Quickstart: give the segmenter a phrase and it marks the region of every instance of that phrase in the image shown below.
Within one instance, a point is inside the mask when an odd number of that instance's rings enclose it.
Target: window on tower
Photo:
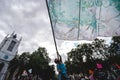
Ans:
[[[0,73],[2,69],[4,65],[4,63],[3,62],[0,62]]]
[[[16,42],[12,40],[12,41],[9,46],[7,50],[12,51],[16,43]]]

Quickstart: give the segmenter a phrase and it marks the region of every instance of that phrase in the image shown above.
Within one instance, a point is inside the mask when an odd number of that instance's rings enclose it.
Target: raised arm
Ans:
[[[58,58],[61,63],[62,63],[62,59],[61,55],[58,55]]]

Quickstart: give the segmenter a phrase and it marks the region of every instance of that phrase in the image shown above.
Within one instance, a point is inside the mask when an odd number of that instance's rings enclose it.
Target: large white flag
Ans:
[[[116,36],[120,36],[120,0],[46,0],[47,2],[48,7],[48,11],[49,11],[52,24],[53,30],[57,39],[72,40],[80,40],[82,39],[87,40],[91,40],[97,37],[97,36],[108,37]]]

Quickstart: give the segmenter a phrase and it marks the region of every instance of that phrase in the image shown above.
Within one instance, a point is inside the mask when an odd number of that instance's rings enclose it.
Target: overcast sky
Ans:
[[[2,41],[4,37],[8,34],[10,34],[14,31],[18,34],[18,38],[22,37],[23,38],[19,47],[19,54],[21,54],[23,52],[32,52],[36,50],[39,46],[44,47],[46,47],[48,52],[51,53],[48,55],[52,56],[54,55],[55,57],[55,51],[56,53],[54,46],[53,38],[50,24],[49,19],[49,18],[46,6],[45,0],[0,0],[0,42]]]

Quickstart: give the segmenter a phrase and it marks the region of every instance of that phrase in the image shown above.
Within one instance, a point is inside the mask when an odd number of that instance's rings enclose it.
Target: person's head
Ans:
[[[56,58],[54,61],[57,65],[60,61],[59,60],[59,59]]]

